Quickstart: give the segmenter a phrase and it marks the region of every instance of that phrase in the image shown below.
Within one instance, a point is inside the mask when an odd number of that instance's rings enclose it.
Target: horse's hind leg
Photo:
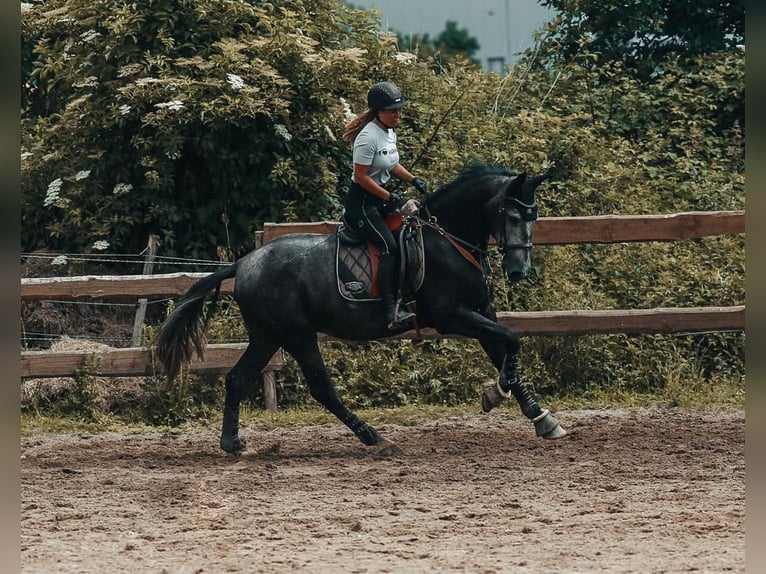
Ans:
[[[316,340],[313,338],[290,344],[285,343],[285,348],[297,361],[306,379],[311,396],[333,414],[351,430],[364,445],[376,447],[376,453],[383,456],[398,453],[399,449],[390,441],[380,436],[376,429],[360,418],[356,414],[343,404],[332,383],[321,355]]]
[[[245,442],[239,438],[239,422],[240,404],[248,385],[252,384],[257,380],[258,376],[278,348],[277,344],[266,343],[251,337],[248,347],[232,369],[226,374],[225,397],[220,445],[223,450],[233,453],[241,452],[245,447]]]

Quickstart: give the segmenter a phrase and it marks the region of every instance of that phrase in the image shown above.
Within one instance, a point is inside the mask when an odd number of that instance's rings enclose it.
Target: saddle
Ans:
[[[377,281],[377,272],[379,256],[378,248],[356,233],[352,227],[342,223],[336,233],[337,241],[336,274],[339,293],[347,300],[356,301],[380,301],[380,296]],[[395,227],[392,231],[399,245],[400,271],[398,275],[403,304],[408,308],[414,305],[414,296],[422,285],[425,268],[425,262],[421,227],[408,219],[396,217],[396,213],[390,216],[394,221],[387,220],[390,228],[392,223]]]

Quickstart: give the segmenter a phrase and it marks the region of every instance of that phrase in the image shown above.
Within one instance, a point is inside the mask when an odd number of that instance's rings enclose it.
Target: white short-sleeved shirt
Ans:
[[[399,153],[397,147],[397,138],[393,129],[383,130],[372,120],[361,130],[355,139],[353,147],[353,163],[363,165],[369,165],[368,175],[379,185],[385,184],[391,177],[390,172],[399,162]],[[355,180],[352,172],[352,182]]]

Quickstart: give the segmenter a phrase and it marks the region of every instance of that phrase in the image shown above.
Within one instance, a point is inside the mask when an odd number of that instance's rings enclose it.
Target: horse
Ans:
[[[350,301],[339,292],[335,269],[338,234],[295,233],[279,237],[193,284],[161,325],[157,335],[156,354],[170,383],[194,354],[204,361],[205,329],[211,312],[205,314],[205,304],[212,291],[217,299],[222,281],[234,277],[234,295],[248,334],[248,347],[226,376],[220,447],[231,454],[245,450],[245,442],[239,435],[240,402],[248,386],[254,383],[275,352],[281,347],[297,361],[312,397],[345,424],[362,443],[384,457],[402,451],[343,403],[329,376],[317,342],[318,331],[343,340],[380,340],[398,333],[388,329],[382,301]],[[421,228],[425,268],[420,286],[414,294],[418,327],[431,327],[440,334],[476,338],[499,373],[497,381],[483,386],[482,411],[489,412],[512,394],[524,415],[534,424],[536,436],[555,440],[568,434],[548,409],[541,408],[518,373],[518,358],[521,347],[518,335],[498,322],[491,300],[488,245],[492,236],[502,257],[502,271],[511,284],[527,277],[531,267],[532,231],[538,212],[535,190],[550,174],[529,177],[505,167],[479,164],[464,169],[456,178],[425,198],[416,214],[406,217]],[[412,327],[404,326],[398,332],[403,332]]]

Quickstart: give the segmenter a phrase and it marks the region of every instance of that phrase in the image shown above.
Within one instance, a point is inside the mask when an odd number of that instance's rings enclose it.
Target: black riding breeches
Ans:
[[[398,252],[397,244],[393,235],[387,226],[381,210],[385,203],[382,199],[366,191],[356,183],[352,182],[348,191],[344,206],[344,222],[357,233],[363,236],[377,246],[381,255],[390,254],[396,256]]]

